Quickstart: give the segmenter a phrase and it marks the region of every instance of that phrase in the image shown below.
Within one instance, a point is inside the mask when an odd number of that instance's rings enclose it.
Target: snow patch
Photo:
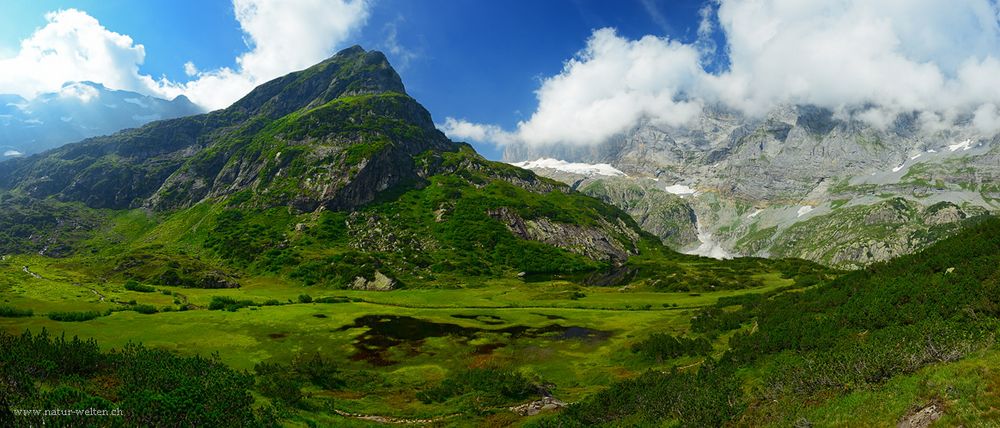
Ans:
[[[678,183],[673,185],[667,186],[665,187],[665,191],[672,194],[679,195],[692,195],[696,193],[695,189],[683,184]]]
[[[922,153],[919,153],[910,157],[911,160],[914,160],[922,156]]]
[[[893,168],[892,171],[893,172],[897,172],[903,169],[905,165],[905,162],[904,164],[900,164],[899,166]]]
[[[813,206],[806,205],[799,208],[797,212],[797,217],[801,217],[806,214],[814,210]]]
[[[561,160],[549,158],[541,158],[534,161],[526,161],[511,164],[520,168],[531,169],[550,169],[570,173],[591,176],[597,175],[608,176],[626,176],[626,174],[607,163],[593,164],[568,162]]]
[[[21,156],[24,154],[20,152],[15,150],[7,150],[2,154],[6,157],[16,157]]]
[[[964,151],[971,149],[971,145],[972,141],[971,139],[967,139],[959,143],[948,146],[949,151],[954,152],[960,149]]]
[[[937,151],[933,149],[930,149],[926,152],[929,153],[937,153]]]
[[[749,219],[750,218],[753,218],[760,214],[762,211],[761,209],[757,209],[746,217]]]

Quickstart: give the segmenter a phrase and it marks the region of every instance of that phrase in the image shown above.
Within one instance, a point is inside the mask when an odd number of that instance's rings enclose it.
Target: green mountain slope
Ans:
[[[718,358],[707,358],[699,368],[651,373],[614,386],[572,407],[558,418],[540,422],[546,426],[639,425],[673,421],[684,426],[710,426],[728,424],[747,426],[809,424],[806,415],[815,419],[849,421],[854,415],[841,413],[841,396],[893,387],[886,384],[929,366],[944,364],[972,355],[978,359],[995,349],[1000,316],[1000,220],[990,218],[920,252],[854,272],[801,293],[788,293],[774,296],[748,295],[738,299],[723,299],[713,308],[706,308],[692,320],[692,332],[710,337],[735,331],[729,340],[729,349]],[[951,393],[951,397],[935,395],[948,388],[931,386],[913,398],[918,402],[894,402],[882,411],[897,411],[901,414],[867,414],[875,420],[893,422],[914,405],[917,410],[928,402],[937,402],[939,408],[958,407],[968,412],[969,400],[980,400],[976,394]],[[973,413],[957,416],[979,418],[990,415]],[[878,409],[877,403],[867,403],[860,408]]]

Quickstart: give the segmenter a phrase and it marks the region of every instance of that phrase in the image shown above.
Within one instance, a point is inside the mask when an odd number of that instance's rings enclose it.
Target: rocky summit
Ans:
[[[685,126],[663,126],[647,121],[603,143],[592,146],[549,145],[545,146],[510,145],[504,158],[512,163],[547,158],[570,162],[608,164],[624,172],[621,176],[585,175],[536,166],[534,171],[571,184],[577,189],[600,198],[633,214],[644,228],[674,248],[704,255],[706,246],[722,249],[716,254],[805,258],[836,266],[854,268],[912,252],[955,232],[966,221],[1000,210],[1000,140],[995,136],[981,135],[967,118],[951,128],[928,132],[915,113],[901,115],[884,129],[855,118],[852,114],[809,106],[785,106],[757,119],[722,108],[706,107],[698,118]]]

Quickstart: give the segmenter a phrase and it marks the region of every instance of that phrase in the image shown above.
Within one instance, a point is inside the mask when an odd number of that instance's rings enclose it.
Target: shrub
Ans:
[[[442,381],[439,385],[418,393],[418,398],[425,403],[442,402],[454,397],[469,395],[472,403],[480,408],[513,403],[534,396],[539,389],[518,371],[498,368],[475,368],[454,373]]]
[[[0,308],[0,317],[6,317],[10,318],[19,317],[28,317],[33,316],[33,311],[30,309],[21,309],[10,306],[2,305]]]
[[[77,322],[88,321],[105,315],[107,315],[97,311],[82,311],[78,312],[52,312],[48,313],[48,318],[54,321],[67,322]]]
[[[155,291],[155,288],[151,286],[141,284],[134,280],[129,280],[125,282],[124,287],[126,290],[147,293]]]
[[[234,312],[242,308],[253,306],[260,306],[251,300],[240,300],[238,301],[230,297],[222,296],[213,296],[209,306],[209,310],[224,310]]]
[[[351,301],[347,297],[339,296],[328,296],[326,297],[317,298],[312,302],[319,303],[325,303],[329,304],[336,303],[347,303]]]
[[[307,294],[303,294],[298,296],[298,301],[301,303],[312,303],[313,301],[312,297]]]
[[[694,356],[706,355],[711,352],[712,348],[711,344],[706,338],[695,338],[677,337],[663,333],[654,333],[646,340],[633,344],[631,352],[639,354],[646,359],[659,362],[668,359],[679,357],[683,355]]]
[[[155,306],[151,305],[144,304],[140,304],[132,307],[133,311],[143,314],[153,314],[158,312]]]

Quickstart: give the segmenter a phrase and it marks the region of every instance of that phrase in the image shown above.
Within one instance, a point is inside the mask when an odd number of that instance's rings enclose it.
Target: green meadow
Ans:
[[[318,393],[309,400],[330,402],[331,407],[346,412],[407,418],[434,418],[462,411],[448,403],[422,404],[415,393],[441,381],[451,371],[479,367],[513,367],[549,391],[554,397],[567,402],[576,401],[619,379],[632,377],[644,371],[698,363],[702,358],[686,357],[658,364],[642,360],[630,351],[630,346],[654,333],[687,334],[693,311],[714,303],[720,297],[773,291],[795,285],[777,274],[760,275],[763,286],[750,289],[702,293],[679,293],[640,291],[610,287],[582,287],[566,280],[527,282],[516,279],[493,279],[465,288],[439,289],[403,289],[389,292],[338,290],[292,284],[278,277],[264,277],[243,281],[241,288],[201,289],[155,285],[149,292],[129,291],[122,281],[99,282],[66,268],[67,260],[17,254],[0,262],[1,304],[34,311],[31,317],[0,318],[0,327],[12,334],[46,329],[50,334],[94,338],[104,349],[121,348],[130,341],[187,355],[219,355],[222,362],[236,369],[251,370],[259,363],[287,364],[303,355],[318,354],[337,362],[341,369],[371,374],[378,385],[363,385],[360,391],[340,391],[332,396]],[[102,316],[81,323],[50,320],[49,313],[98,311]],[[254,304],[230,311],[210,309],[213,300],[223,297]],[[387,335],[389,342],[371,353],[358,343],[377,335]],[[400,324],[356,325],[356,320],[367,317],[396,317]],[[154,306],[156,313],[142,314],[132,308]],[[313,301],[302,303],[305,294]]]

